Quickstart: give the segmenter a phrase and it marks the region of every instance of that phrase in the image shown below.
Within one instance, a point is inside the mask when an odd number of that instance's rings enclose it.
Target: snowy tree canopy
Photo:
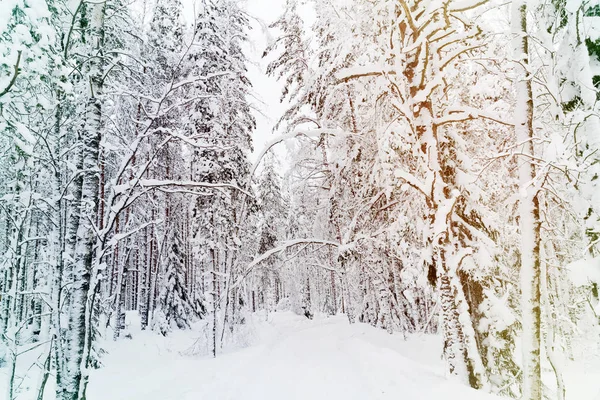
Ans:
[[[302,386],[302,398],[449,398],[595,399],[600,368],[600,7],[598,0],[251,0],[108,0],[104,1],[2,0],[0,7],[0,387],[5,399],[91,400],[97,398],[148,399],[136,382],[170,382],[167,397],[186,398],[176,387],[203,398],[251,398],[264,375],[270,377],[265,393],[281,398]],[[262,345],[268,352],[249,362],[241,348]],[[247,363],[260,377],[242,376],[238,362]],[[198,367],[198,380],[188,378],[188,362]]]

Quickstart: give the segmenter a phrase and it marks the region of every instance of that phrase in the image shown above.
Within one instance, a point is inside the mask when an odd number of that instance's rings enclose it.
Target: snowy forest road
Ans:
[[[180,354],[193,340],[193,331],[176,332],[169,338],[160,338],[149,332],[138,332],[132,341],[119,341],[105,360],[105,368],[96,371],[90,385],[90,399],[165,400],[232,399],[239,400],[301,399],[306,400],[332,399],[355,400],[379,399],[428,400],[438,399],[485,400],[493,397],[446,379],[443,374],[439,338],[427,336],[410,338],[405,342],[400,335],[391,335],[364,324],[349,325],[344,316],[316,318],[313,322],[288,312],[269,314],[269,322],[254,323],[258,343],[243,349],[219,355],[216,359],[191,357]]]

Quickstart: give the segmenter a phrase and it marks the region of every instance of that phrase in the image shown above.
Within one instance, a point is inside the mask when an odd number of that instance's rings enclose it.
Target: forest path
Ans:
[[[424,400],[431,399],[454,399],[469,400],[494,398],[446,379],[443,375],[443,367],[439,355],[439,340],[433,336],[414,337],[407,341],[398,335],[392,335],[363,324],[349,325],[345,317],[319,318],[311,321],[287,312],[270,314],[269,321],[255,324],[260,343],[243,349],[220,355],[215,359],[181,356],[180,351],[191,345],[191,331],[165,339],[148,332],[139,332],[132,341],[122,339],[105,359],[105,368],[95,371],[90,384],[90,399],[97,400],[214,400],[287,400],[291,399],[316,400],[354,399],[359,400],[382,399]]]

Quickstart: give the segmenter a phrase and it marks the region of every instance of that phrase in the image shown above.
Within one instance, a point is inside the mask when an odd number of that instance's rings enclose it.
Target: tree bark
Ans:
[[[105,3],[91,3],[83,5],[89,14],[91,51],[94,55],[88,63],[89,93],[86,108],[85,124],[82,134],[82,167],[81,171],[82,181],[79,222],[77,229],[73,278],[72,300],[69,315],[69,323],[70,329],[68,341],[70,342],[67,369],[62,390],[58,387],[57,397],[62,400],[85,400],[88,370],[91,362],[91,326],[93,302],[96,290],[95,268],[97,235],[96,234],[96,221],[98,214],[99,172],[99,154],[101,134],[102,100],[102,50],[104,39],[104,27]]]
[[[519,207],[521,242],[521,264],[520,277],[521,281],[523,338],[522,339],[523,377],[522,400],[542,400],[542,388],[540,358],[541,337],[540,278],[541,266],[540,251],[541,231],[540,210],[537,189],[533,186],[536,176],[535,168],[528,156],[534,156],[533,103],[531,81],[528,70],[529,62],[529,52],[527,30],[527,6],[522,0],[513,2],[512,15],[513,53],[520,75],[516,81],[515,132],[517,141],[522,144],[522,153],[526,156],[519,161],[519,184],[521,192]]]

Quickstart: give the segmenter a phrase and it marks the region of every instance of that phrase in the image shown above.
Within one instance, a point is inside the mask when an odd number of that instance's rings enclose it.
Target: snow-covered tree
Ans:
[[[193,299],[189,296],[187,288],[185,287],[184,264],[185,256],[183,244],[177,231],[173,230],[169,236],[168,255],[168,259],[160,287],[157,306],[153,320],[154,327],[164,336],[174,327],[181,329],[186,329],[190,327],[194,319],[202,317],[205,312],[204,308],[198,308]]]
[[[257,109],[248,70],[250,14],[234,0],[200,0],[188,16],[182,1],[122,2],[11,0],[0,13],[0,368],[7,367],[9,400],[35,389],[40,400],[54,387],[57,400],[83,400],[102,353],[100,337],[132,337],[131,313],[141,315],[141,330],[149,326],[164,336],[174,329],[187,329],[198,318],[199,339],[217,355],[220,347],[241,341],[251,328],[252,311],[291,309],[304,316],[344,313],[350,323],[366,323],[389,332],[439,334],[448,372],[473,387],[516,398],[564,400],[569,388],[562,369],[581,357],[581,344],[598,334],[599,277],[590,266],[599,259],[599,63],[598,4],[586,1],[497,1],[339,0],[308,1],[286,0],[281,17],[270,25],[266,72],[282,84],[281,100],[289,107],[274,125],[277,136],[250,162]],[[285,141],[289,152],[281,164],[270,148]],[[25,372],[19,369],[38,351],[40,359]],[[557,384],[540,377],[553,372]],[[39,371],[36,388],[27,383]]]

